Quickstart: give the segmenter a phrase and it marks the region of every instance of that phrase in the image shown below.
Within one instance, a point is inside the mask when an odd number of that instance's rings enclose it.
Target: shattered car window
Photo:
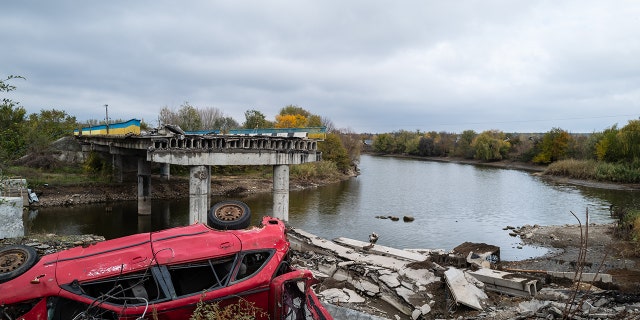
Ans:
[[[270,259],[274,251],[261,251],[257,252],[250,252],[245,254],[242,259],[238,272],[236,276],[236,280],[239,280],[247,278],[257,273]]]
[[[148,268],[147,271],[117,276],[119,277],[105,279],[79,284],[76,282],[63,286],[66,290],[79,294],[85,295],[90,297],[98,303],[108,303],[120,305],[128,304],[131,305],[144,304],[150,301],[155,301],[162,300],[167,298],[166,293],[162,290]]]
[[[167,266],[177,297],[181,296],[199,293],[203,291],[207,291],[226,286],[229,280],[235,260],[235,256],[225,257],[226,258],[213,259],[179,265]]]

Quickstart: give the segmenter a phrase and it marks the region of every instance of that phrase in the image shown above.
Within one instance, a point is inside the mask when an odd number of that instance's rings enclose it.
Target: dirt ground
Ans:
[[[613,275],[613,285],[611,289],[617,289],[627,294],[640,295],[640,247],[634,243],[618,239],[614,236],[615,224],[596,225],[592,224],[588,226],[571,225],[553,226],[540,226],[526,227],[520,230],[521,235],[529,234],[529,237],[522,237],[524,243],[550,248],[552,252],[545,256],[522,261],[502,262],[500,267],[504,269],[512,269],[533,271],[576,271],[579,262],[583,261],[583,273],[604,273]],[[586,242],[586,250],[581,250],[583,242]]]

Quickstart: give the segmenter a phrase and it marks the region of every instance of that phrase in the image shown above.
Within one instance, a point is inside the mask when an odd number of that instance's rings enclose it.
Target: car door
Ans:
[[[314,319],[329,320],[333,319],[318,299],[311,287],[314,281],[314,278],[309,270],[295,270],[272,279],[270,293],[271,319],[300,320]]]

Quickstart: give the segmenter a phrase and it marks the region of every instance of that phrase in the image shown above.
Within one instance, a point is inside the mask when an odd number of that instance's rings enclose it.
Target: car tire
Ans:
[[[234,200],[228,200],[219,202],[212,206],[208,213],[208,225],[213,228],[223,230],[236,230],[248,228],[251,221],[251,213],[247,204],[243,202]]]
[[[31,268],[37,261],[38,256],[36,251],[33,247],[22,245],[11,245],[1,248],[0,249],[0,283],[10,280],[22,274]]]

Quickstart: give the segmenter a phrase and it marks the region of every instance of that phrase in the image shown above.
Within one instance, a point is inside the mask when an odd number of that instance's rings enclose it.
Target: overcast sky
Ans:
[[[158,111],[165,106],[176,110],[185,102],[199,108],[216,107],[242,124],[245,110],[257,109],[273,121],[280,108],[292,104],[332,120],[336,127],[359,132],[389,132],[403,129],[410,130],[459,132],[469,129],[479,131],[497,129],[508,132],[545,132],[557,127],[573,132],[601,131],[617,123],[621,127],[640,116],[640,2],[603,0],[547,1],[431,1],[331,1],[20,1],[5,1],[0,8],[0,78],[15,74],[27,78],[10,82],[18,88],[8,96],[31,113],[46,109],[61,109],[81,120],[104,119],[106,103],[110,118],[125,119],[138,118],[156,127]]]

